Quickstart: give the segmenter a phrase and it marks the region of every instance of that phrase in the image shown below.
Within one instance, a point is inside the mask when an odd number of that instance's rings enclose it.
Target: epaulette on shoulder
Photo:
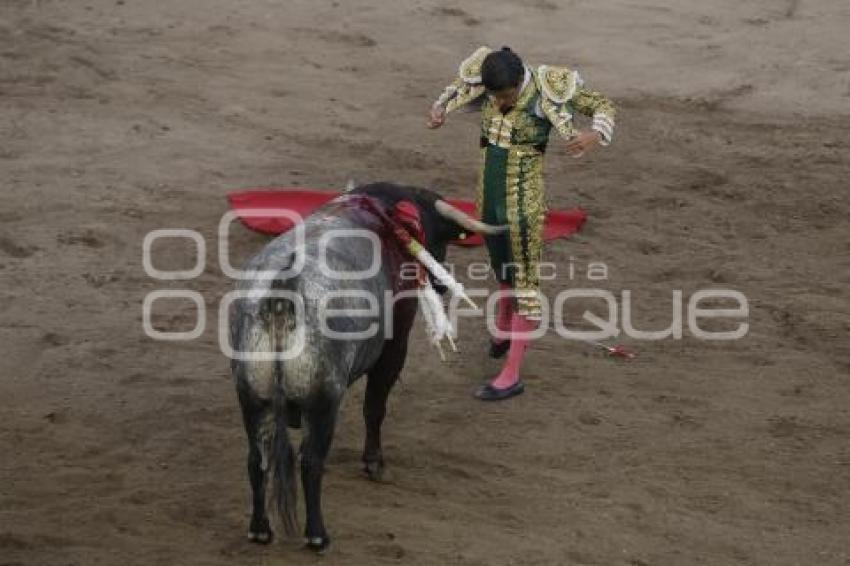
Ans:
[[[481,71],[484,58],[493,51],[489,47],[483,46],[477,49],[474,53],[460,64],[459,71],[460,78],[466,83],[476,85],[482,83]]]
[[[559,67],[544,65],[538,67],[537,75],[540,87],[546,97],[558,104],[562,104],[570,100],[576,91],[578,79],[577,72],[565,67]]]

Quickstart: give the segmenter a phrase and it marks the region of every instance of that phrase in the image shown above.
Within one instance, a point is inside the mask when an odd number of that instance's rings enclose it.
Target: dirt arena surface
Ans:
[[[0,565],[237,565],[328,564],[684,566],[850,564],[850,340],[850,196],[850,114],[850,15],[845,1],[550,0],[445,2],[221,0],[0,0]],[[387,479],[371,484],[360,474],[362,382],[347,397],[326,474],[323,504],[334,548],[319,560],[282,536],[268,548],[246,542],[249,503],[244,436],[226,360],[217,348],[216,319],[220,297],[233,287],[218,265],[216,231],[229,189],[267,185],[336,188],[348,181],[386,180],[431,186],[450,196],[472,197],[477,164],[477,118],[458,114],[436,133],[424,129],[425,110],[453,75],[459,60],[480,45],[510,45],[530,63],[568,64],[617,102],[620,112],[614,146],[574,161],[552,137],[547,177],[550,206],[587,208],[591,218],[579,236],[546,248],[560,275],[543,290],[590,286],[584,270],[590,260],[608,264],[607,290],[632,290],[636,325],[652,329],[670,324],[672,290],[737,289],[749,298],[749,334],[739,341],[666,340],[659,342],[620,341],[640,352],[633,363],[620,363],[551,334],[534,345],[525,367],[527,394],[502,404],[481,404],[470,393],[500,367],[488,357],[480,320],[461,325],[461,353],[442,364],[418,327],[402,383],[394,392],[384,430]],[[145,294],[159,287],[203,292],[209,320],[203,337],[184,343],[155,342],[142,333],[141,307]],[[148,230],[173,227],[197,230],[208,238],[206,270],[190,282],[155,282],[142,271],[141,244]],[[191,245],[174,241],[155,247],[158,268],[186,268],[193,263]],[[159,328],[179,330],[194,326],[194,306],[178,301],[156,315]],[[266,239],[237,225],[231,238],[234,263],[258,249]],[[450,259],[462,267],[486,257],[481,249],[452,249]],[[572,303],[568,315],[578,321],[583,305]]]

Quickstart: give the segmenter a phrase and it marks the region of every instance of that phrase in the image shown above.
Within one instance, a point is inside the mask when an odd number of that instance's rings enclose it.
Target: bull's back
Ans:
[[[355,219],[335,216],[315,215],[305,220],[302,241],[291,231],[273,240],[247,263],[245,270],[255,274],[251,279],[241,281],[238,287],[247,297],[234,302],[231,314],[231,340],[234,350],[246,354],[245,359],[233,361],[234,377],[246,383],[260,398],[271,399],[275,386],[279,381],[287,398],[301,401],[321,392],[341,396],[348,384],[369,369],[380,355],[384,343],[386,312],[385,297],[391,288],[385,268],[384,250],[374,248],[375,240],[351,236],[327,239],[331,230],[365,230]],[[328,309],[352,309],[355,314],[336,313],[329,317]],[[370,304],[377,306],[374,317],[362,317]],[[351,339],[352,333],[369,333],[373,336],[360,339]],[[274,354],[281,356],[279,360],[260,359]],[[379,253],[375,270],[375,253]]]

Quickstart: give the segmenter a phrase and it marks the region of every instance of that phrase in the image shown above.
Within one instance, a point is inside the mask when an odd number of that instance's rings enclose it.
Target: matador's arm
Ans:
[[[577,90],[570,102],[575,109],[582,114],[593,118],[592,129],[599,132],[602,137],[601,144],[606,146],[610,144],[612,140],[615,123],[616,110],[612,101],[597,91],[588,88],[582,84]]]
[[[487,47],[481,47],[460,64],[458,75],[453,82],[446,87],[434,104],[442,108],[448,113],[468,105],[478,99],[486,92],[481,80],[481,66],[484,59],[492,50]]]
[[[538,68],[537,76],[542,93],[540,105],[542,111],[562,137],[569,139],[577,134],[573,122],[573,113],[577,112],[593,118],[592,129],[601,135],[600,144],[606,146],[611,143],[615,124],[614,119],[616,112],[613,103],[599,92],[587,88],[577,71],[561,67],[544,66]]]

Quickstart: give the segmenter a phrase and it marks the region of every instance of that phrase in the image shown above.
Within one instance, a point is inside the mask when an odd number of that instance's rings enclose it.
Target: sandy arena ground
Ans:
[[[850,92],[850,11],[845,0],[471,1],[467,3],[298,0],[0,0],[0,565],[83,565],[386,564],[674,566],[697,565],[829,566],[850,563],[850,340],[849,114]],[[435,187],[447,195],[471,198],[477,166],[476,117],[459,114],[437,133],[424,129],[425,110],[452,76],[459,60],[480,44],[510,45],[529,62],[572,65],[621,107],[615,145],[574,161],[553,138],[546,177],[552,207],[584,206],[591,219],[580,235],[546,248],[562,270],[546,290],[589,286],[584,270],[590,260],[609,265],[608,290],[633,290],[637,326],[660,329],[670,322],[672,292],[727,286],[748,297],[750,332],[742,341],[713,343],[692,338],[641,343],[622,338],[641,355],[629,365],[551,335],[536,344],[526,364],[527,394],[505,404],[483,405],[469,394],[496,370],[478,320],[461,325],[463,353],[442,364],[417,331],[401,386],[394,392],[385,431],[388,477],[384,484],[369,483],[360,473],[362,382],[348,396],[326,475],[325,512],[334,547],[319,561],[288,539],[263,548],[247,543],[248,492],[241,419],[215,330],[218,301],[233,285],[219,269],[215,233],[229,189],[267,185],[337,188],[347,181],[389,180]],[[193,228],[209,239],[205,272],[193,282],[154,282],[141,268],[142,239],[150,229]],[[157,287],[203,292],[209,317],[205,335],[187,343],[154,342],[142,334],[141,303]],[[194,306],[178,301],[156,315],[159,328],[178,330],[194,325]],[[191,266],[192,246],[174,241],[155,247],[158,268]],[[266,239],[237,226],[232,236],[234,262],[258,249]],[[460,267],[485,257],[479,248],[450,252]],[[584,310],[574,303],[568,314],[576,321]]]

